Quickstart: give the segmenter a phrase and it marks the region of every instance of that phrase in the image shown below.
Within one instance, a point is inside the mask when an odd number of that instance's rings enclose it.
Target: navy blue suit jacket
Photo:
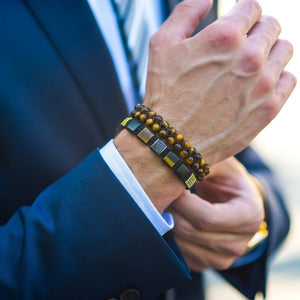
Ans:
[[[141,293],[141,299],[153,299],[175,286],[174,299],[201,299],[203,292],[200,273],[191,275],[170,233],[161,237],[149,222],[111,172],[96,149],[114,136],[117,125],[127,113],[109,54],[86,1],[11,0],[0,2],[0,223],[0,299],[104,299],[118,296],[127,288],[135,288]],[[268,196],[270,237],[264,246],[263,254],[256,259],[221,273],[225,278],[250,298],[258,290],[263,289],[265,283],[267,259],[282,241],[288,230],[288,217],[279,192],[270,171],[250,148],[238,156],[262,182]]]

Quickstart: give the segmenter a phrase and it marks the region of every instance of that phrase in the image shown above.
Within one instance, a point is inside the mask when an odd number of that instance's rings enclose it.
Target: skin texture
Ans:
[[[251,141],[278,113],[295,86],[296,80],[292,74],[283,70],[292,56],[293,48],[289,41],[279,40],[280,26],[274,18],[261,15],[261,8],[255,0],[242,0],[227,14],[194,36],[190,37],[200,20],[205,17],[211,6],[211,0],[186,0],[177,5],[170,16],[155,35],[151,38],[146,91],[144,104],[160,114],[198,150],[211,166],[237,153],[247,146]],[[127,132],[123,131],[115,140],[115,145],[160,213],[175,200],[184,190],[184,186],[161,162],[159,158]],[[134,145],[135,152],[130,151]]]
[[[177,5],[173,12],[157,33],[151,38],[146,91],[144,104],[158,113],[189,140],[213,168],[212,175],[197,187],[197,195],[193,195],[186,191],[183,184],[161,161],[152,151],[124,129],[115,139],[115,145],[127,163],[156,208],[161,212],[168,208],[174,215],[176,225],[174,231],[178,243],[190,267],[197,272],[209,267],[220,269],[228,268],[236,258],[244,253],[248,242],[257,230],[264,216],[263,200],[258,188],[244,168],[232,157],[247,146],[251,141],[277,114],[285,103],[296,84],[295,76],[283,69],[292,57],[293,47],[288,41],[278,39],[281,29],[277,20],[269,16],[262,16],[261,6],[254,0],[240,0],[230,12],[191,38],[191,35],[201,19],[205,17],[211,6],[211,0],[186,0]]]

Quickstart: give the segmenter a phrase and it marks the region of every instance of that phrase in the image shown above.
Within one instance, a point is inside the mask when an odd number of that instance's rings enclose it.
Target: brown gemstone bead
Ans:
[[[153,118],[155,123],[160,123],[164,120],[163,119],[161,116],[157,115]]]
[[[183,145],[183,147],[187,149],[190,148],[190,142],[188,141],[184,141],[182,145]]]
[[[135,113],[137,112],[136,108],[135,110],[133,110],[130,114],[131,117],[135,117]]]
[[[141,122],[145,122],[147,119],[147,115],[142,113],[142,115],[141,113],[139,118]]]
[[[201,154],[199,153],[195,153],[193,156],[195,161],[200,162],[202,158]]]
[[[191,165],[191,166],[193,170],[197,171],[199,168],[200,167],[199,163],[195,162]]]
[[[169,127],[169,123],[166,121],[162,121],[161,123],[161,127],[164,129],[168,129]]]
[[[164,138],[167,136],[167,131],[165,130],[160,130],[158,134],[159,134],[159,137]]]
[[[192,164],[194,162],[194,158],[191,156],[190,156],[186,158],[186,162],[189,164]]]
[[[203,172],[200,170],[198,170],[196,174],[197,179],[199,180],[203,180],[205,176]]]
[[[187,150],[184,150],[180,151],[180,155],[183,159],[184,158],[188,157],[188,151]]]
[[[134,118],[138,118],[137,119],[140,117],[141,113],[140,111],[136,111],[135,115],[134,113]]]
[[[201,161],[200,165],[202,169],[206,164],[207,164],[205,160],[205,159],[202,158]]]
[[[182,149],[182,145],[179,143],[175,143],[173,146],[174,150],[178,152],[180,152]]]
[[[175,136],[177,132],[175,128],[171,127],[170,126],[167,130],[167,135],[170,136]]]
[[[153,118],[156,114],[154,111],[150,111],[148,114],[148,118],[149,117]]]
[[[145,107],[140,111],[144,114],[148,114],[150,111],[150,109],[146,107]]]
[[[207,175],[210,171],[209,165],[207,164],[205,164],[202,169],[205,174]]]
[[[137,104],[135,107],[135,109],[140,111],[141,110],[144,108],[145,108],[145,106],[141,104]]]
[[[172,137],[168,137],[167,139],[167,143],[170,145],[173,145],[175,141],[176,140]]]
[[[190,147],[189,150],[189,154],[195,156],[193,155],[197,153],[195,152],[197,152],[195,147]]]
[[[181,135],[180,133],[176,135],[176,141],[179,142],[183,141],[184,138],[182,134]]]
[[[146,125],[150,127],[151,126],[152,126],[154,122],[152,118],[148,118],[145,123]]]
[[[153,132],[158,132],[160,129],[160,124],[154,123],[152,127]]]

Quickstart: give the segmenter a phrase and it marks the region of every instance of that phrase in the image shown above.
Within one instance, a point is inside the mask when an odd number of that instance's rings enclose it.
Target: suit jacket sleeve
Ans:
[[[142,299],[150,299],[189,277],[186,266],[153,227],[115,178],[102,159],[97,150],[72,171],[41,193],[31,207],[24,207],[17,211],[6,225],[0,227],[0,294],[2,299],[76,299],[81,296],[85,299],[104,299],[108,297],[118,297],[121,292],[129,288],[136,288],[140,293]]]
[[[251,174],[258,178],[263,186],[266,195],[267,211],[267,220],[269,232],[269,236],[259,247],[235,262],[231,269],[221,272],[222,276],[243,293],[247,297],[250,299],[254,299],[256,293],[260,291],[265,294],[266,290],[266,286],[268,267],[270,260],[288,233],[289,227],[289,218],[279,186],[271,171],[265,164],[254,150],[250,148],[246,148],[244,151],[237,155],[237,157],[245,166]]]

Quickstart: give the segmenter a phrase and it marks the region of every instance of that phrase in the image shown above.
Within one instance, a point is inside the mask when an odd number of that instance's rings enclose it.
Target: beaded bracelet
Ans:
[[[167,165],[174,170],[175,174],[183,181],[187,189],[192,188],[196,181],[196,177],[186,165],[182,161],[178,155],[168,148],[166,144],[159,138],[148,128],[144,124],[138,120],[131,117],[128,117],[121,123],[121,127],[127,129],[131,133],[137,136],[142,142],[150,147],[156,154],[160,156]]]
[[[168,122],[164,121],[162,117],[158,115],[153,111],[141,104],[137,104],[134,109],[131,113],[131,117],[138,120],[143,123],[156,135],[166,141],[167,145],[170,146],[173,151],[178,154],[196,177],[200,181],[204,179],[204,177],[210,172],[209,166],[205,160],[197,151],[195,147],[191,147],[190,143],[186,141],[181,133],[177,133],[176,128],[170,127]]]

